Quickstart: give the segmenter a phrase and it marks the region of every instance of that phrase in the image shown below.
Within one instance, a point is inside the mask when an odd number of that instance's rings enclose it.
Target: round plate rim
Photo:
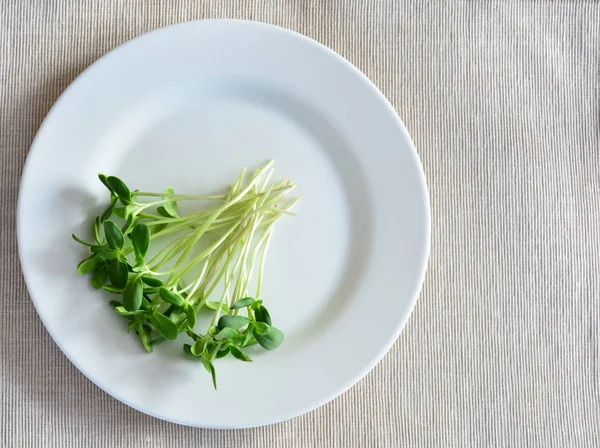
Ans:
[[[298,32],[265,22],[237,19],[204,19],[178,23],[159,28],[139,35],[115,47],[100,57],[87,67],[71,82],[54,103],[46,115],[33,140],[24,165],[19,186],[19,193],[17,205],[17,244],[20,262],[24,278],[31,300],[42,323],[63,354],[89,380],[107,394],[130,407],[150,416],[167,421],[188,426],[216,429],[231,429],[264,426],[281,422],[307,413],[320,407],[341,395],[365,377],[386,355],[404,328],[414,308],[423,285],[430,255],[431,237],[431,216],[429,194],[424,171],[414,144],[403,122],[390,102],[370,79],[349,61],[335,51],[315,40]],[[236,23],[267,28],[286,33],[311,45],[319,47],[331,56],[342,62],[345,68],[355,72],[380,100],[381,104],[389,109],[395,116],[399,127],[419,168],[418,176],[421,189],[421,198],[425,209],[424,222],[425,245],[419,269],[419,277],[416,281],[414,293],[410,299],[410,304],[407,313],[399,319],[393,332],[394,336],[372,358],[372,362],[367,365],[350,380],[331,392],[316,403],[291,415],[283,415],[280,419],[255,425],[241,426],[193,424],[172,419],[167,416],[146,410],[130,402],[99,383],[66,352],[62,344],[51,332],[43,316],[39,311],[36,299],[31,293],[26,266],[23,262],[22,251],[23,242],[21,229],[23,221],[21,217],[24,207],[21,191],[28,177],[30,161],[35,157],[39,139],[57,107],[86,75],[115,52],[124,50],[149,36],[161,33],[174,28],[195,25],[201,26],[208,23]]]

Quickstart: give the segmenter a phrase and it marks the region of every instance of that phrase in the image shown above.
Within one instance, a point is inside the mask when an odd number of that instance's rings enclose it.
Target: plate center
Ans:
[[[112,172],[122,177],[132,188],[157,191],[170,187],[181,193],[218,193],[234,181],[242,168],[255,169],[271,159],[275,160],[274,181],[287,177],[300,186],[289,195],[303,197],[295,209],[298,216],[283,216],[277,224],[267,257],[262,297],[271,312],[275,324],[285,332],[287,349],[312,341],[319,331],[351,297],[352,285],[360,279],[361,261],[368,247],[368,223],[359,211],[366,202],[361,184],[362,177],[343,140],[332,125],[299,102],[266,89],[229,86],[213,89],[210,94],[184,99],[152,109],[155,116],[146,127],[139,127],[132,123],[119,123],[115,132],[121,135],[127,128],[131,131],[118,151],[112,151]],[[193,210],[195,205],[187,203],[188,210]],[[209,300],[218,300],[219,296],[214,294]]]

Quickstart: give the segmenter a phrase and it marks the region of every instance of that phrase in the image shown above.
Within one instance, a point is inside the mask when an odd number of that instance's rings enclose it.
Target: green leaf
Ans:
[[[126,219],[126,212],[125,214],[126,208],[124,207],[115,207],[113,211],[114,214],[118,217],[124,219]]]
[[[117,196],[113,195],[112,197],[111,195],[111,202],[107,209],[104,211],[100,218],[100,222],[102,223],[104,222],[111,216],[116,205],[118,200]]]
[[[188,336],[194,340],[194,342],[201,338],[203,336],[196,334],[193,330],[187,329],[185,331]]]
[[[234,338],[239,335],[239,333],[233,329],[229,327],[225,327],[216,335],[214,337],[215,340],[219,340],[230,339]]]
[[[194,308],[191,304],[187,303],[185,305],[185,311],[187,319],[187,321],[189,329],[193,330],[196,324],[196,312]]]
[[[157,225],[153,225],[151,228],[151,231],[152,235],[159,233],[161,231],[166,228],[168,224],[164,223],[164,224]]]
[[[191,353],[195,356],[201,356],[204,352],[206,348],[206,339],[202,338],[197,340],[196,340],[192,347],[191,348]]]
[[[106,238],[108,243],[111,248],[116,249],[122,249],[124,244],[124,239],[123,234],[118,226],[112,221],[109,220],[104,222],[104,229]]]
[[[105,291],[116,294],[122,294],[122,288],[117,288],[113,286],[107,285],[103,286],[103,288]]]
[[[235,330],[239,329],[250,322],[250,319],[244,316],[222,315],[218,322],[218,328],[222,330],[222,329],[227,327]]]
[[[146,312],[142,310],[132,311],[127,311],[124,307],[119,305],[112,308],[117,312],[117,313],[123,316],[135,316],[140,315],[145,313]]]
[[[139,206],[134,204],[130,204],[125,207],[124,216],[125,220],[126,219],[135,212],[138,207]]]
[[[72,234],[72,238],[79,243],[92,248],[97,248],[101,247],[97,245],[97,244],[89,242],[86,241],[81,239],[74,234]]]
[[[282,332],[278,329],[272,326],[270,330],[266,335],[262,335],[256,334],[254,336],[257,342],[264,348],[268,350],[272,350],[276,348],[283,342],[284,336]]]
[[[172,321],[176,323],[176,324],[185,317],[186,317],[185,312],[182,308],[178,308],[173,305],[169,305],[171,306],[162,314],[164,314],[169,317]],[[183,327],[183,321],[182,324],[179,326],[181,331],[185,330],[185,327]]]
[[[129,215],[129,216],[126,221],[126,222],[121,229],[122,233],[126,236],[131,230],[134,226],[137,220],[137,218],[133,215]]]
[[[168,200],[170,201],[164,203],[163,206],[164,209],[171,217],[175,218],[179,217],[178,212],[178,206],[176,201],[174,200]],[[174,194],[174,190],[171,188],[167,188],[165,191],[166,194]],[[167,197],[163,197],[163,199],[170,199]]]
[[[223,348],[217,352],[216,357],[216,359],[220,359],[226,357],[230,352],[230,347],[228,346],[224,348]]]
[[[111,282],[116,288],[123,289],[127,285],[128,277],[128,268],[127,264],[122,262],[116,258],[115,258],[108,261],[108,272],[109,278]]]
[[[204,359],[203,364],[205,368],[211,375],[213,383],[214,389],[217,390],[216,372],[214,366],[211,361],[205,360]]]
[[[103,184],[107,187],[108,190],[112,192],[112,190],[108,183],[107,182],[107,177],[103,174],[99,173],[98,176],[98,177]]]
[[[110,190],[117,194],[122,203],[126,205],[132,202],[131,192],[124,182],[118,178],[114,176],[110,176],[106,178],[106,183]]]
[[[255,299],[248,297],[237,300],[230,308],[231,309],[237,309],[247,307],[253,304]]]
[[[164,206],[160,206],[158,207],[157,208],[157,212],[162,216],[168,218],[173,218],[165,208]]]
[[[103,287],[108,279],[108,270],[105,262],[98,265],[93,275],[91,281],[92,286],[96,289],[99,289]]]
[[[152,340],[152,346],[160,345],[161,344],[167,340],[163,337],[159,337],[159,338]]]
[[[252,362],[252,359],[245,354],[241,349],[235,346],[230,346],[230,351],[233,356],[237,359],[246,362]]]
[[[141,223],[136,225],[131,233],[130,237],[136,254],[142,258],[146,256],[149,247],[150,239],[150,229],[148,225]]]
[[[151,316],[151,320],[155,328],[161,335],[167,339],[172,340],[176,339],[179,335],[179,331],[176,324],[167,317],[160,313],[154,311]]]
[[[95,254],[79,263],[77,268],[77,272],[81,275],[85,275],[89,273],[95,269],[98,263],[102,261],[101,257]]]
[[[152,277],[142,276],[141,275],[141,280],[147,285],[151,287],[160,287],[164,284],[163,283],[160,279]]]
[[[147,352],[150,353],[153,351],[153,347],[152,340],[150,333],[151,331],[149,326],[145,325],[144,326],[141,322],[137,324],[136,329],[142,343]]]
[[[116,249],[113,249],[108,246],[103,246],[99,252],[98,253],[99,256],[106,260],[110,260],[118,257],[119,253]]]
[[[261,322],[263,322],[271,326],[272,322],[269,312],[264,306],[259,306],[255,311],[255,315],[256,321]]]
[[[137,311],[141,307],[143,295],[143,285],[141,281],[138,276],[133,276],[129,281],[123,291],[123,304],[126,310],[131,311]]]
[[[188,344],[184,344],[183,349],[185,354],[192,358],[196,360],[200,360],[201,359],[200,357],[193,354],[192,350],[192,346]]]
[[[263,322],[253,322],[254,327],[255,329],[255,333],[261,335],[265,335],[269,332],[271,327],[267,324]]]
[[[100,221],[100,216],[95,216],[93,224],[93,231],[95,239],[99,245],[100,243],[101,245],[100,230],[100,226],[101,222]]]
[[[263,301],[259,299],[260,300],[256,300],[251,306],[252,309],[255,310],[259,309],[261,306],[263,302]]]
[[[142,301],[141,304],[140,309],[145,310],[150,310],[151,308],[150,302],[144,297],[142,297]]]
[[[141,273],[147,271],[147,267],[143,259],[141,260],[136,260],[136,265],[132,268],[132,272],[139,273]]]
[[[249,326],[245,331],[243,335],[244,337],[242,341],[241,346],[244,347],[248,346],[253,337],[254,330],[253,326]]]
[[[182,307],[184,304],[184,299],[178,294],[165,288],[161,287],[159,291],[160,296],[164,301],[172,304],[178,307]]]

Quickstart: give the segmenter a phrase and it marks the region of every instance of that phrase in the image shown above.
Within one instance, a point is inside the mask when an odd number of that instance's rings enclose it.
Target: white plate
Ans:
[[[76,367],[107,393],[142,412],[177,423],[211,428],[238,428],[269,424],[305,413],[336,397],[364,376],[386,353],[407,321],[423,281],[429,249],[430,220],[426,185],[416,151],[396,112],[372,83],[346,60],[325,47],[301,35],[269,25],[243,21],[213,20],[181,24],[149,33],[114,50],[92,65],[68,88],[49,113],[32,146],[22,179],[18,211],[18,240],[23,272],[35,306],[51,336]],[[264,296],[277,325],[287,337],[278,350],[253,353],[253,364],[226,358],[217,362],[219,389],[216,393],[203,366],[185,358],[181,350],[183,339],[159,346],[152,356],[145,353],[134,336],[125,334],[123,320],[108,307],[108,293],[91,290],[88,279],[76,275],[76,265],[86,252],[70,238],[71,232],[89,234],[90,214],[106,206],[107,193],[96,177],[98,172],[117,175],[136,188],[161,191],[169,185],[179,192],[195,193],[220,189],[233,180],[244,165],[257,166],[274,157],[277,177],[291,176],[303,198],[295,217],[284,217],[278,224],[267,261]]]

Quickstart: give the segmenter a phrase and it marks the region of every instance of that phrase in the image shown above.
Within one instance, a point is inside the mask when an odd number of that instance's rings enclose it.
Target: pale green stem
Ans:
[[[226,197],[226,195],[193,195],[189,194],[167,193],[145,192],[131,192],[132,197],[158,197],[167,198],[170,200],[178,200],[176,201],[185,200],[224,200]]]
[[[257,283],[257,288],[256,299],[259,299],[261,296],[263,276],[266,255],[271,239],[272,231],[269,231],[267,238],[265,242],[263,251],[261,257],[259,268]]]

